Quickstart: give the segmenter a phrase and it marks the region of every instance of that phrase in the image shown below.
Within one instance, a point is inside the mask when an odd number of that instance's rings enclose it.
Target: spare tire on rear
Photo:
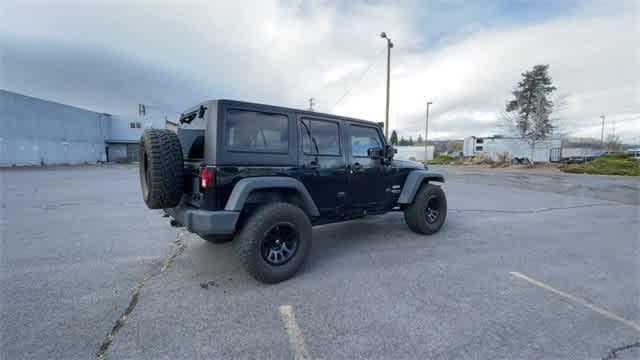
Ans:
[[[179,204],[183,191],[183,157],[180,142],[176,134],[170,130],[162,129],[148,129],[143,132],[140,142],[139,168],[141,188],[145,204],[151,209],[172,208]]]

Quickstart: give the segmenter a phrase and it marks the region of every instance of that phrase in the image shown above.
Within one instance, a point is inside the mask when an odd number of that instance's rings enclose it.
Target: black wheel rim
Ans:
[[[435,197],[431,197],[428,201],[425,210],[425,218],[428,224],[432,224],[438,221],[441,211],[441,207],[439,199]]]
[[[299,234],[295,226],[290,223],[277,223],[266,231],[261,245],[261,253],[264,260],[271,265],[283,265],[292,259],[298,249],[299,241]]]

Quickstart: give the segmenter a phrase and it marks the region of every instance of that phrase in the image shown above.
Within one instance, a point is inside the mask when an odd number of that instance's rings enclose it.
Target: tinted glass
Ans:
[[[226,140],[227,148],[231,150],[236,150],[262,152],[273,152],[286,153],[288,150],[288,119],[285,115],[241,110],[230,110],[228,114],[226,128]]]
[[[340,151],[339,128],[337,123],[329,121],[324,121],[307,119],[303,119],[302,134],[302,144],[304,153],[327,155],[340,155]],[[311,134],[311,139],[309,136],[309,131]]]
[[[382,143],[377,129],[371,127],[355,126],[351,125],[351,142],[352,156],[359,157],[368,157],[367,152],[369,148],[382,148]]]

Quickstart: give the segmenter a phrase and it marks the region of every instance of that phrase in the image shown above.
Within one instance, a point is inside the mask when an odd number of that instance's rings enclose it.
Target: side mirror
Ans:
[[[396,150],[392,145],[385,145],[385,149],[384,154],[385,154],[385,158],[389,160],[392,160],[397,152],[397,148]]]
[[[373,148],[369,148],[367,151],[367,153],[368,157],[375,160],[384,158],[384,149],[375,147]]]

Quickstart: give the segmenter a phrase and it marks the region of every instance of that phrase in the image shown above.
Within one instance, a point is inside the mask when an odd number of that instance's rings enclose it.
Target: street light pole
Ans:
[[[429,108],[432,103],[433,102],[428,101],[426,105],[426,114],[425,133],[424,145],[425,155],[425,161],[427,161],[427,156],[428,152],[427,150],[428,130],[429,110]]]
[[[390,88],[390,52],[393,45],[391,40],[384,31],[380,35],[380,37],[386,39],[387,43],[387,66],[386,89],[386,99],[385,120],[385,124],[384,126],[385,136],[388,142],[389,140],[389,136],[388,132],[389,126],[389,110]]]
[[[603,146],[604,138],[604,132],[605,120],[605,116],[604,114],[599,117],[602,119],[601,137],[601,146]]]

